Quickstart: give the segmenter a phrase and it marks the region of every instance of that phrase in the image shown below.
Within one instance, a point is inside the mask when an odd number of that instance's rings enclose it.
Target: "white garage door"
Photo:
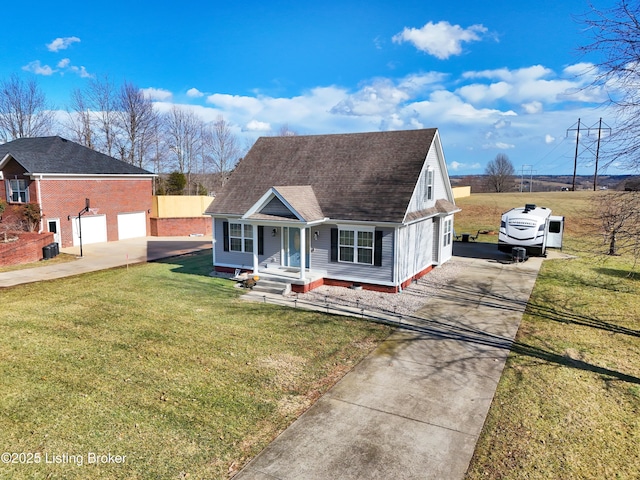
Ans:
[[[107,242],[107,236],[106,215],[88,215],[90,216],[75,217],[72,219],[73,237],[73,245],[80,245],[80,229],[82,234],[82,244],[84,245],[94,243]]]
[[[134,213],[118,214],[117,218],[118,226],[118,236],[119,240],[134,238],[145,237],[147,236],[146,221],[146,216],[145,212],[136,212]]]

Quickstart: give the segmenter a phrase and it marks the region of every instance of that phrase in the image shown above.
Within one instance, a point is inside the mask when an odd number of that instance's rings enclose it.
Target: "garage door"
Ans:
[[[107,236],[106,215],[89,215],[91,216],[74,217],[72,222],[73,234],[73,245],[80,245],[80,228],[82,235],[82,244],[84,245],[94,243],[107,242]]]
[[[118,228],[118,236],[119,240],[131,238],[145,237],[147,236],[146,221],[146,216],[145,212],[136,212],[134,213],[118,214],[117,218]]]

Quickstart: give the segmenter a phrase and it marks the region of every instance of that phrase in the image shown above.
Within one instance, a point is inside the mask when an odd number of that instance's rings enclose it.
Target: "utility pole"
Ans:
[[[573,182],[572,183],[572,191],[575,191],[576,176],[577,168],[577,163],[579,147],[581,121],[579,117],[577,124],[577,128],[571,128],[567,130],[567,137],[570,131],[576,131],[576,144],[574,160]]]
[[[529,192],[532,193],[533,175],[534,173],[538,173],[536,172],[538,171],[530,170],[530,183],[529,188],[530,186]]]
[[[593,184],[593,190],[596,191],[597,187],[598,164],[599,158],[599,154],[601,141],[601,137],[603,128],[602,126],[603,122],[601,117],[599,120],[597,131],[598,131],[597,145],[595,162],[595,166]],[[607,126],[603,130],[608,130],[609,136],[611,133],[611,128]],[[594,127],[590,127],[588,131],[595,130],[595,125]]]
[[[520,193],[524,192],[523,191],[523,186],[525,171],[525,167],[528,167],[529,170],[531,170],[533,166],[534,165],[522,165],[521,170],[521,174]],[[531,181],[530,183],[530,190],[531,188]]]

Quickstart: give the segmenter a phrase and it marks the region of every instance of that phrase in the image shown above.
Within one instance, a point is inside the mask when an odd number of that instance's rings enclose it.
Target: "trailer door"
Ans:
[[[549,219],[548,233],[547,238],[547,247],[556,248],[562,248],[563,235],[564,229],[564,216],[551,216]]]

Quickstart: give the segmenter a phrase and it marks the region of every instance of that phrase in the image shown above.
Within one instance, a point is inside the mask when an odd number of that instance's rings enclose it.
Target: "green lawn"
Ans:
[[[640,276],[632,271],[632,259],[624,257],[606,257],[593,253],[602,249],[601,239],[579,212],[587,210],[594,192],[558,192],[538,195],[505,194],[503,204],[502,195],[477,195],[461,201],[463,212],[455,218],[463,225],[484,225],[495,221],[489,211],[500,212],[526,202],[548,206],[557,214],[567,216],[566,252],[577,258],[544,262],[499,385],[467,476],[469,480],[496,479],[640,479]]]
[[[0,452],[26,453],[14,463],[0,463],[0,478],[118,479],[181,478],[226,478],[249,460],[390,332],[386,327],[345,318],[240,300],[231,281],[209,277],[211,251],[166,261],[0,290],[2,313],[0,321]],[[111,464],[87,464],[95,455],[112,455]]]

